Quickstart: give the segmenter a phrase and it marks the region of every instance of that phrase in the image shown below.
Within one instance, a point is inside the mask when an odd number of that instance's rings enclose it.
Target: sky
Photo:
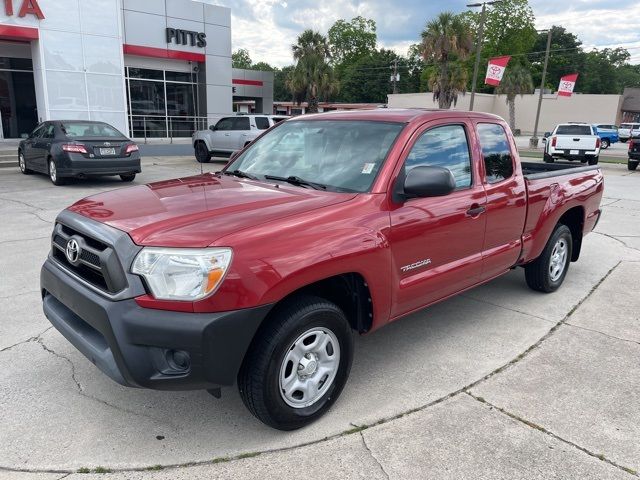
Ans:
[[[457,12],[463,11],[469,1],[385,0],[203,0],[232,8],[232,46],[234,51],[240,48],[246,48],[254,62],[263,61],[275,66],[281,67],[292,63],[291,46],[300,32],[307,28],[312,28],[325,34],[334,22],[340,18],[348,20],[358,15],[376,20],[379,47],[389,48],[404,56],[410,44],[416,43],[426,22],[445,9]],[[536,19],[536,27],[541,29],[560,24],[579,37],[585,47],[611,47],[622,46],[629,49],[632,58],[631,63],[640,63],[640,25],[637,0],[575,0],[560,2],[556,0],[530,0]]]

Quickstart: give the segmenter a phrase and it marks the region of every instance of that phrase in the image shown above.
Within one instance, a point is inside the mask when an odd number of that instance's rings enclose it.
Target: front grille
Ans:
[[[52,239],[52,256],[57,262],[92,286],[106,293],[114,294],[127,287],[122,268],[112,247],[99,240],[60,223],[56,223]],[[75,239],[79,247],[79,252],[75,261],[71,261],[66,254],[68,244],[71,239]]]

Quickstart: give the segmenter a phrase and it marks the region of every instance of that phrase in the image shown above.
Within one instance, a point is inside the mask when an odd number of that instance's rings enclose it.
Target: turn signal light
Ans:
[[[88,153],[85,146],[84,145],[76,144],[63,144],[62,146],[62,150],[66,152],[75,153],[87,154]]]
[[[596,149],[599,148],[600,148],[601,141],[600,137],[597,137],[596,144]]]
[[[138,145],[134,144],[131,144],[127,146],[125,152],[127,154],[131,154],[132,152],[139,151],[139,149]]]
[[[552,137],[552,141],[551,143],[552,147],[556,147],[557,139],[557,137]]]

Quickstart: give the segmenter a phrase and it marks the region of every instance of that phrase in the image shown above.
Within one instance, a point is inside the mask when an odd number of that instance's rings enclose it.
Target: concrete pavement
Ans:
[[[111,382],[54,330],[42,315],[37,284],[40,265],[47,253],[52,222],[59,210],[87,194],[122,186],[118,180],[95,180],[54,188],[45,176],[23,176],[11,169],[0,170],[0,276],[0,381],[0,478],[104,478],[104,474],[73,473],[86,470],[113,471],[105,478],[282,478],[303,474],[308,477],[350,478],[632,478],[640,468],[640,398],[636,385],[640,374],[640,301],[626,286],[637,284],[640,274],[640,176],[619,165],[606,165],[605,212],[596,232],[585,239],[582,259],[572,265],[564,285],[556,294],[542,295],[526,289],[522,269],[391,325],[374,334],[357,339],[353,371],[343,395],[327,416],[303,430],[287,433],[270,430],[248,414],[234,389],[224,389],[221,401],[203,392],[158,392],[128,389]],[[201,168],[190,158],[147,158],[137,183],[191,174]],[[221,164],[207,164],[204,171],[218,170]]]

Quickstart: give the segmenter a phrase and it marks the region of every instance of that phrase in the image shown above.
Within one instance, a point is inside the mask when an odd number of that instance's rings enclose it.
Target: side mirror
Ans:
[[[209,128],[211,131],[215,131],[216,129],[216,125],[210,125]]]
[[[547,137],[551,136],[551,132],[545,132],[544,134],[544,138],[549,138]]]
[[[404,181],[404,198],[443,196],[448,194],[455,190],[456,186],[455,180],[450,170],[446,168],[433,166],[420,166],[412,169],[408,172]]]

